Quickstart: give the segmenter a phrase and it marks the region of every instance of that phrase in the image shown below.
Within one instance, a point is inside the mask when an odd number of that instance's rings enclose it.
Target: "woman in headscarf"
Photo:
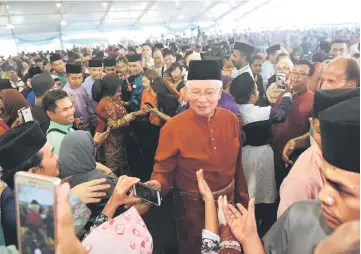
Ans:
[[[18,110],[24,107],[28,107],[29,106],[26,100],[23,96],[18,90],[12,89],[5,89],[1,91],[0,92],[0,117],[10,128],[14,124],[18,117]]]
[[[128,113],[124,107],[121,100],[121,80],[115,77],[106,77],[95,82],[92,91],[93,99],[98,103],[96,108],[97,124],[96,132],[103,132],[109,127],[111,128],[109,136],[104,144],[104,151],[100,150],[99,152],[100,162],[104,163],[108,167],[117,175],[129,174],[128,160],[124,140],[125,133],[129,123],[135,119],[134,113]]]
[[[104,169],[97,168],[97,164],[95,159],[96,151],[91,133],[79,130],[67,134],[64,138],[61,145],[59,153],[59,166],[60,178],[65,179],[69,183],[71,188],[73,187],[93,180],[105,178],[106,182],[110,187],[106,192],[106,196],[98,196],[102,199],[100,202],[87,205],[91,212],[90,219],[82,231],[77,235],[81,238],[85,236],[94,225],[96,223],[102,222],[102,216],[98,217],[102,212],[108,201],[112,195],[115,187],[118,181],[118,177],[109,171],[105,171]],[[122,208],[115,213],[117,215],[125,210]]]

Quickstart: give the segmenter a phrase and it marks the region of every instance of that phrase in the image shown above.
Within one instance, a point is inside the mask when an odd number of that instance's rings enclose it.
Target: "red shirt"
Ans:
[[[276,156],[277,155],[281,156],[284,147],[289,140],[303,135],[308,132],[310,127],[309,118],[311,116],[314,98],[314,94],[310,90],[306,89],[305,91],[297,95],[293,96],[293,100],[292,105],[288,113],[286,121],[282,123],[274,124],[273,127],[273,138],[272,147]],[[282,99],[284,92],[279,95],[279,96],[275,104],[275,107],[279,105]]]

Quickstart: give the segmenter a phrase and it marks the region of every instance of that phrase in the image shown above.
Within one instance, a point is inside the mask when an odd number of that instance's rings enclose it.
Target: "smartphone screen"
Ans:
[[[55,186],[54,182],[40,180],[35,178],[17,177],[16,186],[17,215],[18,217],[18,230],[19,246],[21,253],[25,254],[32,253],[51,254],[55,253],[55,220],[54,216],[55,202]]]
[[[160,195],[159,191],[155,189],[141,183],[137,183],[134,187],[135,191],[135,195],[142,199],[152,203],[159,206],[161,205],[160,199]]]
[[[277,75],[277,80],[279,89],[284,90],[286,89],[285,82],[286,78],[285,74],[280,73],[278,74]]]

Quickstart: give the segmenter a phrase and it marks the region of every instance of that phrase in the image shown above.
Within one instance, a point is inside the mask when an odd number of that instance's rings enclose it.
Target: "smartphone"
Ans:
[[[31,121],[33,121],[33,118],[32,113],[30,107],[24,107],[18,110],[18,112],[19,117],[22,121],[23,123]]]
[[[285,74],[281,73],[278,73],[277,76],[277,81],[279,89],[284,90],[286,90],[285,82],[286,78]]]
[[[50,177],[24,172],[19,172],[15,174],[15,193],[17,212],[17,225],[18,245],[20,254],[35,253],[39,253],[46,254],[55,253],[56,235],[56,231],[55,214],[56,210],[55,203],[55,193],[56,187],[60,184],[61,180],[55,177]]]
[[[145,101],[145,105],[149,107],[150,108],[154,108],[154,105],[152,103],[146,102]]]
[[[160,193],[157,189],[150,187],[145,184],[141,183],[138,183],[133,186],[133,191],[136,196],[146,201],[156,205],[159,206],[161,205],[161,198]]]

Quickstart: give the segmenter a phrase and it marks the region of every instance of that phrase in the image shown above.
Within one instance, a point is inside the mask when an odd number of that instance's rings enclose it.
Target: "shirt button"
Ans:
[[[213,130],[210,131],[213,132]]]
[[[212,142],[213,141],[216,139],[212,138]]]
[[[214,150],[216,150],[216,147],[214,147]]]

